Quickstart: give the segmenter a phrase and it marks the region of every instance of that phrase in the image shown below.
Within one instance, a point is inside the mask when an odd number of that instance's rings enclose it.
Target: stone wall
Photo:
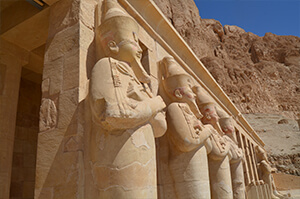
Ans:
[[[30,80],[21,79],[19,97],[17,115],[13,154],[12,173],[11,177],[10,198],[15,199],[26,199],[33,198],[34,194],[36,159],[37,140],[39,120],[39,109],[41,98],[41,91],[40,86],[42,85],[29,81]]]

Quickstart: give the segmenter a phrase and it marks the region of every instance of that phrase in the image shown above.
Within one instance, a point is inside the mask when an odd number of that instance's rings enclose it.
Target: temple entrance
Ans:
[[[22,68],[20,84],[18,104],[15,133],[13,153],[12,171],[11,178],[10,194],[10,198],[15,199],[28,198],[34,198],[35,173],[36,169],[37,140],[39,129],[39,110],[41,102],[41,74],[36,73],[26,68]]]

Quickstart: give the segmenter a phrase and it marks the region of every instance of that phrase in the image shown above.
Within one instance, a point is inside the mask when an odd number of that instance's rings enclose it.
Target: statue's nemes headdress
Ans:
[[[174,91],[175,87],[185,87],[188,81],[191,85],[195,85],[194,84],[192,77],[175,61],[173,57],[169,56],[166,56],[161,62],[163,74],[162,75],[164,79],[163,78],[163,82],[165,89],[168,93],[172,93]]]
[[[107,50],[107,44],[112,40],[118,43],[122,41],[127,40],[133,41],[133,40],[137,41],[137,35],[139,27],[138,26],[137,22],[120,8],[119,9],[118,3],[114,0],[104,0],[103,5],[103,13],[101,22],[100,26],[98,26],[96,30],[100,40],[104,48],[104,50]]]

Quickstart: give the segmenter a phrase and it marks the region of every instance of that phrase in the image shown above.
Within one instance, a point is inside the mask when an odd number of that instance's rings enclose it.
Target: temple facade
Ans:
[[[277,192],[272,176],[272,169],[266,157],[263,142],[205,67],[158,8],[152,0],[47,0],[41,1],[4,1],[1,5],[0,74],[0,199],[9,199],[100,198],[156,198],[160,199],[225,198],[232,199],[242,198],[255,199],[282,198],[286,197]]]

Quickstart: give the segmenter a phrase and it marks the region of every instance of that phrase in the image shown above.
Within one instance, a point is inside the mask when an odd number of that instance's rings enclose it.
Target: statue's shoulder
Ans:
[[[109,57],[105,57],[96,62],[96,63],[93,68],[91,72],[91,75],[92,77],[97,76],[95,77],[103,76],[101,77],[109,75],[108,76],[110,77],[111,72],[111,68],[113,64],[118,64],[119,62],[119,61],[113,58]]]
[[[172,103],[168,106],[167,111],[169,112],[176,117],[178,116],[178,114],[186,115],[190,115],[190,116],[194,115],[191,110],[188,104],[184,103],[172,102],[174,103]]]
[[[170,104],[167,109],[170,110],[168,109],[172,110],[175,109],[179,109],[179,103],[178,102],[174,102]]]
[[[168,106],[168,110],[179,110],[186,109],[190,110],[188,105],[185,103],[174,102],[172,103]]]
[[[104,58],[103,58],[96,62],[96,64],[94,66],[92,71],[102,70],[106,68],[110,68],[112,63],[117,63],[118,61],[110,57],[106,57]]]

